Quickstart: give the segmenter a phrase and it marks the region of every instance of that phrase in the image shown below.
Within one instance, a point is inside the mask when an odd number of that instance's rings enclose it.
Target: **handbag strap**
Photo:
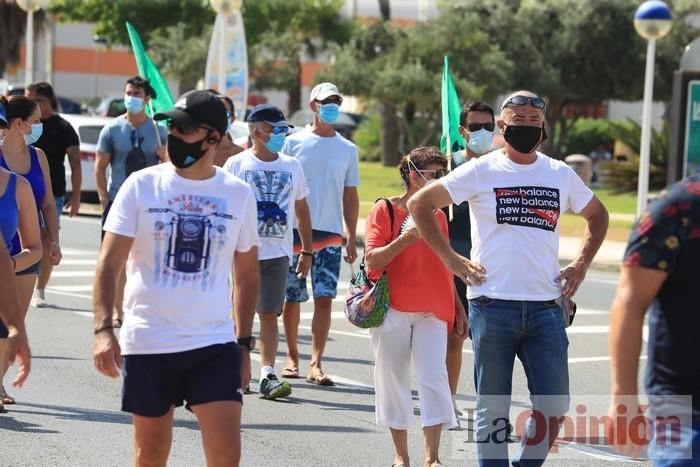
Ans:
[[[390,219],[390,243],[393,239],[394,214],[393,203],[387,198],[378,198],[375,202],[375,204],[380,201],[384,201],[387,207]],[[363,250],[363,255],[362,260],[360,266],[360,270],[365,271],[365,264],[366,246]]]

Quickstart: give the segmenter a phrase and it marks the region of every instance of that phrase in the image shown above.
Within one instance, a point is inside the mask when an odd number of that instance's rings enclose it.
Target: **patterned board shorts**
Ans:
[[[334,247],[327,247],[314,252],[311,270],[312,289],[314,298],[327,297],[335,298],[337,293],[337,287],[340,270],[341,260],[341,247],[336,246]],[[295,272],[299,255],[294,255],[293,263],[289,270],[286,301],[295,303],[308,301],[309,297],[307,289],[307,278],[298,279]]]

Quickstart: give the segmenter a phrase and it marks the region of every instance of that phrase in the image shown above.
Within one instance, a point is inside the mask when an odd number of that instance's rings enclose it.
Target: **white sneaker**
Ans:
[[[48,304],[45,299],[44,291],[39,289],[36,289],[30,302],[30,306],[37,308],[43,308],[48,306]]]

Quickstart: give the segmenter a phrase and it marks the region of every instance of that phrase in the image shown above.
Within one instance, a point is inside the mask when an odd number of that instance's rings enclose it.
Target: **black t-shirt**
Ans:
[[[700,359],[697,354],[697,343],[700,336],[700,176],[693,176],[673,185],[648,207],[633,229],[625,255],[624,264],[629,267],[642,267],[665,271],[668,275],[653,304],[649,318],[648,363],[645,383],[648,394],[657,395],[692,395],[694,410],[700,410]]]
[[[460,204],[452,204],[452,219],[450,219],[449,212],[449,206],[443,209],[448,219],[448,228],[450,243],[452,247],[456,252],[465,257],[470,258],[471,245],[469,207],[468,202],[465,201]],[[450,169],[453,170],[456,168],[453,161],[450,161]]]
[[[42,121],[43,125],[43,131],[42,135],[34,145],[42,149],[46,154],[48,161],[53,192],[54,196],[63,196],[66,192],[66,181],[64,163],[67,148],[74,146],[79,146],[79,137],[69,122],[55,113],[52,117]]]

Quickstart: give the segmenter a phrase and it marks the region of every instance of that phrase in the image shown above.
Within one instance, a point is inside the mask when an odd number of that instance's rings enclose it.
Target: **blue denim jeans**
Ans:
[[[507,434],[514,363],[516,355],[524,368],[533,409],[544,415],[545,420],[556,420],[567,412],[569,404],[568,343],[562,312],[554,301],[517,301],[494,299],[482,296],[469,300],[469,322],[474,353],[474,375],[477,394],[476,427],[477,452],[480,466],[508,466]],[[526,433],[531,434],[538,430],[548,430],[543,442],[527,444],[525,435],[518,453],[513,461],[513,466],[539,466],[543,464],[550,446],[558,433],[559,425],[556,421],[551,431],[545,426],[538,426],[531,416],[526,425]]]

